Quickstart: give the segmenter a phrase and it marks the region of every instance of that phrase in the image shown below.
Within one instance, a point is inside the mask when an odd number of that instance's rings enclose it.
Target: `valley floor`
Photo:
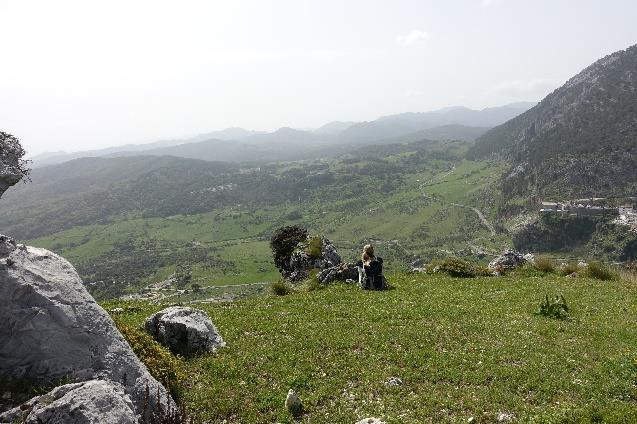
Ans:
[[[306,411],[301,421],[317,423],[350,423],[373,415],[391,423],[466,422],[473,416],[473,422],[637,422],[637,286],[623,281],[607,282],[540,274],[458,280],[444,275],[398,274],[389,276],[394,289],[384,292],[367,292],[348,285],[335,285],[315,291],[299,291],[285,296],[263,295],[228,303],[204,304],[197,306],[207,311],[228,344],[215,354],[182,361],[188,377],[182,401],[200,420],[216,422],[292,422],[283,405],[288,389],[293,388],[302,399]],[[121,323],[137,325],[162,306],[136,302],[107,302],[105,308],[123,307],[125,312],[117,316]],[[544,295],[564,294],[571,310],[570,320],[549,319],[535,314]],[[385,384],[390,377],[399,377],[404,384],[392,388]]]

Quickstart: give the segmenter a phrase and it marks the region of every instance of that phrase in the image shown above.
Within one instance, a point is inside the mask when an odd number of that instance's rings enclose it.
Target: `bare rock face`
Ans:
[[[0,132],[0,198],[7,189],[20,181],[28,172],[25,167],[25,163],[22,159],[25,153],[20,144],[18,139],[7,133]]]
[[[132,401],[136,414],[140,415],[145,411],[150,413],[160,405],[175,405],[165,388],[151,376],[146,368],[135,355],[107,313],[98,305],[87,291],[75,270],[66,260],[47,250],[17,244],[7,236],[0,236],[0,320],[3,324],[0,328],[0,375],[10,380],[17,379],[30,381],[36,384],[46,384],[66,377],[74,381],[84,381],[96,379],[110,380],[120,384]]]
[[[315,269],[321,271],[338,266],[343,262],[337,250],[330,240],[324,237],[320,237],[321,245],[320,254],[314,255],[308,252],[308,246],[311,242],[310,239],[299,243],[291,255],[287,269],[283,274],[285,278],[291,281],[300,281],[308,277],[310,270]]]
[[[496,272],[500,272],[514,269],[524,265],[527,261],[524,256],[520,253],[516,251],[512,250],[506,250],[504,253],[489,263],[488,268],[492,271]]]
[[[138,418],[133,404],[129,395],[125,393],[125,389],[122,385],[109,381],[95,380],[79,383],[67,384],[56,388],[44,395],[33,398],[24,404],[0,415],[0,422],[5,423],[19,422],[26,424],[57,423],[96,424],[138,424]]]
[[[226,345],[218,331],[205,312],[197,309],[186,307],[169,307],[147,318],[145,322],[145,327],[148,333],[161,344],[167,347],[174,353],[189,356],[207,352],[213,352],[218,348]]]
[[[341,263],[341,264],[325,269],[321,271],[316,275],[317,279],[320,283],[325,284],[335,281],[344,281],[351,280],[358,281],[359,276],[358,272],[358,268],[353,264],[349,263]]]

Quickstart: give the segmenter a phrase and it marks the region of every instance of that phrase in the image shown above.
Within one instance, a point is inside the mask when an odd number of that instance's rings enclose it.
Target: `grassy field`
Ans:
[[[536,423],[637,422],[637,287],[632,283],[546,275],[456,279],[447,276],[397,273],[389,277],[394,289],[384,292],[368,292],[340,284],[309,292],[299,291],[285,296],[263,295],[230,303],[199,305],[208,312],[228,344],[216,353],[183,361],[187,379],[183,402],[201,421],[224,422],[293,422],[283,405],[288,388],[295,389],[305,405],[305,414],[299,421],[317,423],[350,423],[369,416],[381,417],[390,423],[463,422],[495,422],[499,420]],[[569,320],[557,320],[534,314],[545,295],[564,294],[571,311]],[[126,312],[117,316],[122,323],[137,325],[163,305],[106,302],[105,308],[124,307]],[[391,377],[399,377],[404,385],[389,388],[385,383]]]

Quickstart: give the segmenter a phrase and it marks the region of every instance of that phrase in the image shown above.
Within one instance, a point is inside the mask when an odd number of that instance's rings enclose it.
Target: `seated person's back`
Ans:
[[[362,288],[380,290],[386,288],[385,280],[383,274],[383,262],[382,258],[374,256],[373,245],[366,245],[363,250],[362,260],[358,261],[357,266],[364,271],[364,279],[360,281]]]

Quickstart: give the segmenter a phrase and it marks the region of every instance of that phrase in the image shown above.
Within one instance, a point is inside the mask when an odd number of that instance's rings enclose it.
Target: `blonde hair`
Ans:
[[[364,263],[368,263],[372,261],[374,258],[374,249],[373,245],[369,244],[368,244],[363,247],[362,260]]]

